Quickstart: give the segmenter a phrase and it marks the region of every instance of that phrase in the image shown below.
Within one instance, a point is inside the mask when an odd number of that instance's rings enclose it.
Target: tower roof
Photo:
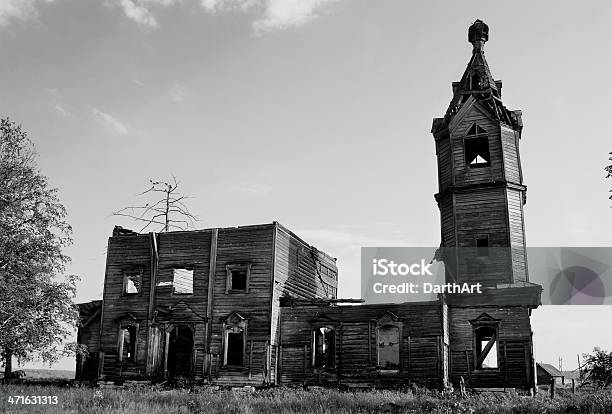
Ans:
[[[445,126],[467,100],[468,96],[473,96],[496,120],[518,130],[523,129],[519,111],[510,111],[503,104],[501,100],[501,81],[495,81],[485,58],[484,45],[489,40],[489,27],[481,20],[477,19],[468,29],[468,40],[473,46],[472,55],[460,81],[453,83],[453,97],[444,118],[434,121],[433,132]]]

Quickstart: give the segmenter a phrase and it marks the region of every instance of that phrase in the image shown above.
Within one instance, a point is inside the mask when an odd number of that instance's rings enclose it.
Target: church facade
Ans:
[[[481,283],[484,292],[471,294],[442,294],[430,302],[372,305],[337,299],[338,274],[335,259],[315,248],[278,223],[264,225],[182,232],[139,234],[117,228],[109,242],[103,300],[80,305],[82,323],[78,335],[78,342],[88,346],[91,355],[77,359],[77,379],[150,379],[187,378],[205,383],[223,385],[311,385],[395,387],[413,383],[437,389],[464,381],[469,387],[533,389],[536,383],[530,312],[540,304],[541,287],[529,282],[523,216],[526,192],[521,169],[519,146],[522,132],[521,112],[508,110],[501,101],[502,81],[494,80],[485,59],[484,46],[489,36],[488,26],[478,19],[467,31],[473,52],[461,80],[452,84],[453,98],[444,116],[434,119],[432,128],[438,163],[439,190],[435,196],[441,215],[441,260],[445,261],[446,283]]]

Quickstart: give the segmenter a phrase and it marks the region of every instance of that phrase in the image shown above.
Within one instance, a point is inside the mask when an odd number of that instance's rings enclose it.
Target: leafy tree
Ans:
[[[612,352],[608,352],[597,347],[595,347],[592,353],[587,354],[583,354],[584,362],[583,368],[586,375],[585,382],[592,383],[600,387],[606,387],[612,385]]]
[[[35,161],[36,153],[33,145],[21,127],[8,119],[0,119],[0,304],[0,358],[5,368],[5,378],[9,378],[12,370],[12,358],[16,357],[20,363],[35,358],[51,363],[67,351],[61,344],[66,337],[73,333],[78,320],[78,311],[72,300],[75,294],[76,276],[68,276],[62,282],[55,277],[62,273],[70,259],[62,250],[71,243],[71,228],[66,221],[66,210],[59,200],[56,189],[50,188],[45,176],[40,173]]]

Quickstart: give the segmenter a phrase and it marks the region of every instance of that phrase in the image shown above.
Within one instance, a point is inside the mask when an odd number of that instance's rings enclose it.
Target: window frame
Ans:
[[[129,297],[136,296],[141,296],[143,289],[143,282],[142,284],[143,276],[143,269],[134,269],[132,270],[123,270],[122,287],[122,291],[121,296]],[[127,281],[129,275],[138,275],[138,291],[133,293],[127,293]]]
[[[236,293],[249,293],[249,289],[251,274],[251,263],[231,263],[226,265],[226,283],[225,294]],[[232,272],[235,270],[242,270],[246,271],[245,289],[237,289],[233,288],[232,283]]]
[[[394,323],[387,323],[383,324],[377,324],[376,329],[376,366],[378,370],[386,371],[391,372],[395,371],[399,371],[401,366],[401,354],[402,336],[401,327]],[[398,357],[397,367],[391,367],[381,365],[380,346],[380,331],[383,329],[388,329],[390,328],[397,330],[398,336],[398,349],[397,353]]]
[[[172,267],[172,293],[171,291],[172,296],[192,296],[194,295],[195,285],[195,270],[194,266],[187,266],[179,267],[176,266]],[[185,270],[190,271],[192,272],[191,287],[191,293],[177,293],[175,288],[174,271],[177,270]]]
[[[117,351],[117,359],[119,364],[137,364],[138,345],[139,323],[132,321],[125,321],[125,320],[120,323],[118,328]],[[126,329],[130,334],[130,341],[131,355],[124,359],[123,355],[125,342],[124,333]]]
[[[393,313],[387,310],[380,318],[371,321],[373,324],[375,329],[374,336],[375,341],[373,345],[373,350],[375,353],[372,363],[374,364],[379,373],[400,373],[403,369],[403,350],[402,352],[403,344],[403,320]],[[380,329],[385,327],[394,327],[398,329],[398,364],[397,368],[391,368],[380,365],[379,344],[379,333]]]
[[[233,368],[247,369],[247,344],[248,320],[246,319],[236,312],[232,312],[223,322],[222,330],[222,350],[223,354],[222,367]],[[237,328],[242,331],[243,346],[242,353],[242,365],[228,364],[229,336],[229,331]]]
[[[311,333],[311,365],[314,370],[335,370],[337,367],[337,347],[339,335],[336,324],[327,323],[323,323],[312,326]],[[318,364],[319,359],[317,359],[317,333],[322,329],[329,329],[333,334],[333,344],[331,354],[331,359],[332,363],[328,366]]]
[[[468,169],[474,169],[491,167],[492,163],[491,156],[491,152],[489,136],[488,132],[484,128],[480,127],[477,123],[473,123],[468,129],[468,131],[463,139],[463,148],[465,164]],[[468,158],[468,145],[477,145],[476,141],[481,141],[479,140],[486,141],[487,152],[488,158],[486,164],[471,164]],[[472,134],[472,129],[475,131]]]
[[[499,329],[501,320],[492,318],[488,314],[484,313],[474,320],[470,321],[472,328],[473,366],[474,371],[482,371],[491,372],[500,371],[500,356]],[[486,355],[480,365],[477,363],[480,356],[478,352],[478,338],[477,331],[483,328],[487,329],[492,329],[494,333],[493,336],[495,338],[494,343],[497,356],[496,354],[497,367],[482,367],[482,363],[486,357]],[[487,352],[491,352],[491,348],[490,350]]]

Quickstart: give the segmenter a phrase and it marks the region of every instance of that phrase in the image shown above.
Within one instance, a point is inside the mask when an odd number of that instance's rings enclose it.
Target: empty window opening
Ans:
[[[119,360],[123,362],[135,362],[136,344],[136,326],[130,326],[126,327],[120,329],[119,346]]]
[[[247,278],[247,273],[246,269],[235,269],[231,271],[231,289],[236,290],[246,290]]]
[[[482,237],[476,239],[476,243],[477,251],[476,249],[477,257],[488,257],[489,255],[489,241],[488,237]]]
[[[471,89],[474,90],[479,90],[481,89],[480,76],[476,73],[472,75],[471,80]]]
[[[477,135],[482,135],[487,134],[487,131],[483,129],[483,128],[478,125],[476,125],[476,131]]]
[[[497,351],[497,333],[495,328],[491,327],[480,327],[475,330],[476,348],[476,369],[485,369],[498,368]]]
[[[189,326],[183,325],[177,325],[170,333],[168,348],[168,356],[167,365],[169,375],[173,377],[189,377],[192,373],[192,369],[194,338],[193,331]]]
[[[490,165],[490,157],[488,139],[487,137],[479,137],[475,138],[471,138],[465,139],[465,153],[466,161],[470,168],[474,168],[485,167]]]
[[[126,272],[124,275],[124,279],[123,284],[124,288],[123,293],[127,295],[139,294],[141,289],[141,272]]]
[[[250,268],[250,264],[232,264],[227,266],[227,270],[226,293],[231,291],[248,292],[249,286]]]
[[[322,328],[315,329],[313,333],[313,367],[329,368],[335,366],[335,332],[333,328],[329,327],[320,327]]]
[[[473,123],[466,135],[471,136],[475,136],[486,135],[487,131],[479,125],[475,123]]]
[[[226,365],[237,366],[244,366],[244,352],[245,348],[244,331],[241,327],[229,327],[226,332]]]
[[[194,273],[193,269],[179,268],[175,268],[173,271],[173,294],[193,294],[193,277]]]
[[[378,362],[378,367],[385,369],[399,369],[400,334],[399,327],[390,325],[382,326],[378,328],[377,342]]]

